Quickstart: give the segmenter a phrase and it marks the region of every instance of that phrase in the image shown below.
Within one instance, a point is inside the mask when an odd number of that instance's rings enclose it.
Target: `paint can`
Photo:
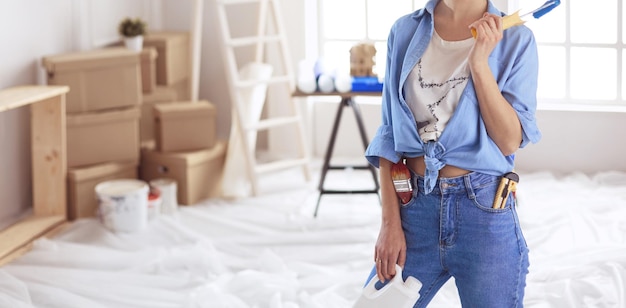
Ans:
[[[164,214],[172,214],[176,212],[178,208],[177,193],[177,183],[174,179],[166,178],[158,178],[150,181],[150,186],[154,187],[160,191],[161,197],[161,208],[160,212]]]
[[[161,206],[162,202],[161,193],[159,189],[155,187],[151,186],[150,185],[149,191],[147,209],[148,221],[150,221],[156,218],[161,212]]]
[[[106,228],[115,232],[132,232],[141,230],[146,226],[147,222],[148,201],[149,187],[147,183],[143,181],[134,179],[118,179],[99,183],[95,187],[96,195],[98,199],[100,219]]]

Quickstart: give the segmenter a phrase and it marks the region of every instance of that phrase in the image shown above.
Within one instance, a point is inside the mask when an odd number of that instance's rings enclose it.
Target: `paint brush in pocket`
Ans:
[[[528,21],[532,19],[538,19],[544,15],[552,10],[560,4],[560,0],[549,0],[542,5],[538,8],[530,12],[520,15],[518,11],[510,15],[505,16],[502,18],[503,24],[503,29],[505,30],[511,27],[521,25]],[[476,31],[473,27],[471,31],[474,38],[477,34]]]
[[[409,170],[405,164],[404,159],[402,159],[397,163],[392,164],[391,171],[391,176],[396,193],[401,202],[404,204],[408,203],[411,200],[413,188],[411,184],[411,175]]]

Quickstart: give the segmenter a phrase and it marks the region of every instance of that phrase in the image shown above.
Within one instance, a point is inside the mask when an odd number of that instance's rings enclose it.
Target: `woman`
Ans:
[[[513,196],[509,198],[503,208],[494,209],[492,205],[502,176],[514,169],[514,152],[530,142],[535,143],[541,138],[535,119],[538,59],[534,36],[528,28],[521,26],[502,31],[502,13],[488,0],[430,0],[424,8],[399,19],[390,30],[382,106],[382,123],[365,153],[368,161],[379,169],[383,207],[381,228],[375,248],[375,267],[369,279],[376,275],[382,281],[387,281],[395,275],[395,263],[403,268],[403,277],[414,276],[423,284],[416,307],[425,307],[449,277],[454,277],[463,307],[522,307],[525,281],[528,270],[528,250],[519,225]],[[392,164],[404,160],[411,171],[413,189],[412,198],[407,204],[401,204],[395,193],[390,171]]]

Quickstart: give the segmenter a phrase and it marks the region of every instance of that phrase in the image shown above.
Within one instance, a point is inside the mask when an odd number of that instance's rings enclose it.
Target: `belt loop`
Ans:
[[[413,198],[417,198],[420,189],[418,185],[418,180],[416,176],[415,175],[413,182],[413,192],[412,196]]]
[[[413,196],[414,198],[418,196],[417,195],[420,189],[419,186],[418,175],[414,171],[409,168],[411,175],[411,183],[413,186]]]
[[[468,195],[468,198],[472,200],[475,199],[475,194],[473,190],[471,178],[471,174],[473,173],[469,173],[463,176],[464,180],[465,187]]]

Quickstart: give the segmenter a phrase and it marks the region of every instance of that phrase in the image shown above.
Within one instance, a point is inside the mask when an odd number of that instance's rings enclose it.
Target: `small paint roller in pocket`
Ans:
[[[519,175],[514,172],[509,172],[504,174],[497,189],[492,208],[497,209],[501,209],[505,207],[508,197],[510,193],[515,193],[517,187],[517,183],[519,183]]]
[[[511,27],[520,25],[531,19],[538,19],[559,5],[560,5],[560,0],[549,0],[542,5],[538,8],[530,12],[520,15],[518,11],[510,15],[505,16],[502,18],[503,24],[503,31]],[[474,38],[477,34],[476,31],[473,27],[471,31]]]

